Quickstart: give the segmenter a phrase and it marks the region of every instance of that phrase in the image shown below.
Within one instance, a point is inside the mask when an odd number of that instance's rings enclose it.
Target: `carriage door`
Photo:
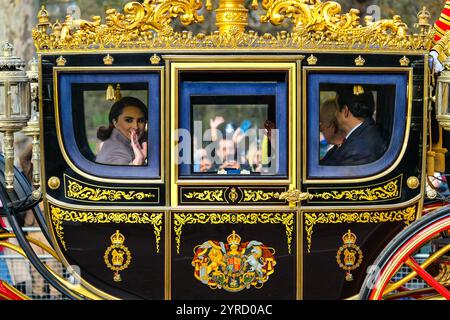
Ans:
[[[163,104],[163,67],[159,65],[150,66],[150,55],[128,53],[124,55],[93,54],[88,56],[81,54],[59,56],[47,55],[41,56],[42,78],[43,122],[44,178],[46,182],[46,214],[56,247],[65,264],[76,265],[82,272],[81,276],[84,282],[103,298],[146,299],[164,299],[164,211],[166,190],[164,183],[164,145],[162,139],[164,127]],[[140,143],[146,142],[148,146],[142,162],[135,165],[132,160],[129,135],[131,128],[127,123],[137,119],[141,124],[136,128]],[[119,119],[120,124],[111,122],[110,113],[122,100],[132,107],[120,114],[128,117]]]
[[[297,141],[296,110],[296,86],[298,57],[236,56],[231,57],[211,56],[180,57],[166,56],[170,63],[170,91],[172,148],[171,165],[171,299],[185,299],[194,296],[200,299],[217,299],[266,298],[295,299],[297,292],[296,258],[297,254],[296,215],[285,200],[279,199],[280,194],[296,185],[295,166],[297,154],[294,147]]]
[[[396,233],[416,219],[420,211],[424,181],[422,176],[424,153],[423,143],[424,73],[422,56],[381,56],[373,57],[343,54],[335,55],[317,54],[317,65],[307,65],[303,67],[303,119],[302,158],[301,203],[302,253],[301,274],[304,299],[340,299],[352,296],[359,292],[368,267]],[[326,290],[327,286],[334,290]]]

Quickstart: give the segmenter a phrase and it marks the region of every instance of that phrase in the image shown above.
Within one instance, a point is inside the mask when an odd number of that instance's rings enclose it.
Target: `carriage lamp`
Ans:
[[[32,156],[31,161],[33,166],[32,179],[32,183],[34,190],[32,194],[34,198],[38,199],[40,196],[40,148],[39,136],[40,132],[39,125],[39,118],[38,91],[39,87],[38,80],[39,76],[38,69],[38,62],[36,58],[34,58],[28,63],[29,69],[26,73],[29,79],[30,92],[31,114],[30,119],[22,132],[26,135],[32,137]]]
[[[447,57],[444,63],[444,69],[441,73],[437,81],[437,90],[436,94],[437,98],[436,113],[436,118],[439,123],[443,129],[450,131],[450,69],[450,57]]]
[[[5,180],[7,190],[12,190],[14,181],[14,133],[20,130],[25,126],[30,117],[29,90],[29,80],[25,71],[25,63],[19,58],[13,56],[13,46],[6,42],[2,47],[2,53],[0,57],[0,132],[4,133],[3,145],[3,149],[5,165]]]

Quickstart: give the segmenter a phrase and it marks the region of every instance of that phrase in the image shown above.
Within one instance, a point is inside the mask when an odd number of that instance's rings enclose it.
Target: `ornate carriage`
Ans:
[[[89,21],[68,16],[64,22],[50,22],[46,9],[41,8],[33,37],[38,52],[41,178],[44,208],[43,231],[47,232],[56,255],[67,268],[78,266],[80,286],[74,286],[51,272],[29,254],[30,259],[59,290],[71,298],[106,299],[254,299],[433,298],[448,298],[446,265],[448,219],[447,208],[428,214],[443,203],[429,200],[438,194],[433,188],[427,194],[427,176],[444,171],[443,130],[432,115],[435,77],[429,65],[429,51],[433,44],[433,32],[424,9],[418,16],[417,32],[411,32],[399,16],[377,21],[368,15],[362,25],[357,9],[344,14],[337,2],[271,0],[262,2],[261,22],[291,28],[261,35],[247,28],[249,11],[242,0],[220,0],[215,11],[217,31],[210,34],[173,30],[172,19],[179,19],[183,25],[202,23],[203,2],[192,0],[145,1],[127,3],[122,12],[107,9],[105,23],[98,16]],[[340,87],[359,84],[372,93],[376,103],[374,118],[388,147],[377,161],[359,165],[333,166],[321,164],[320,105]],[[110,105],[122,95],[139,97],[148,106],[148,158],[144,166],[108,164],[95,162],[99,146],[94,133],[99,124],[106,124]],[[195,155],[211,141],[204,134],[213,117],[221,117],[245,133],[252,131],[261,160],[249,160],[251,138],[244,149],[250,168],[203,171]],[[434,238],[429,258],[420,266],[413,256]],[[426,281],[423,288],[411,290],[405,284],[418,275]],[[18,202],[25,195],[8,189],[1,200]],[[404,263],[414,270],[399,281],[395,275]],[[5,205],[5,213],[13,222],[15,214],[25,208]],[[16,225],[17,238],[27,252],[27,242]],[[274,125],[272,132],[264,131],[267,119]],[[213,4],[207,0],[205,10],[213,10]],[[445,37],[438,44],[445,48]]]

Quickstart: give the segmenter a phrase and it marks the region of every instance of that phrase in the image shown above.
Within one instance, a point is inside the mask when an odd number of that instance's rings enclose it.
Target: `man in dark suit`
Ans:
[[[340,91],[337,96],[338,108],[336,115],[339,127],[345,134],[345,139],[342,145],[338,148],[328,157],[319,163],[322,165],[339,166],[349,166],[366,164],[374,161],[380,158],[385,152],[387,145],[382,136],[372,117],[375,108],[373,96],[371,92],[365,91],[361,85],[356,85],[352,87],[346,86],[346,89]]]

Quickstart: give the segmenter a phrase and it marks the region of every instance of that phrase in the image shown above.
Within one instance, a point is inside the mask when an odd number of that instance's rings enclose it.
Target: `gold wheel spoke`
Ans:
[[[397,289],[405,284],[418,275],[415,271],[412,271],[412,272],[402,279],[394,283],[388,285],[382,295],[386,295],[391,292]],[[435,261],[450,250],[450,244],[445,246],[438,251],[432,255],[424,262],[419,266],[423,269],[426,269],[429,265]]]

